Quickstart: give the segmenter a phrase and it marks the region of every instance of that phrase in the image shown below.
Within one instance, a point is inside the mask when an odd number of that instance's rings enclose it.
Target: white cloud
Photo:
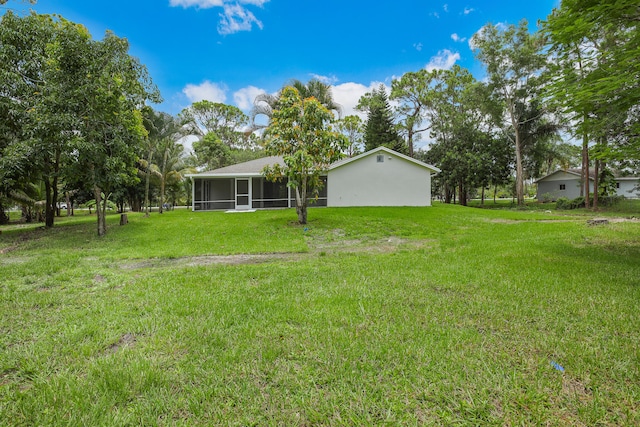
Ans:
[[[456,42],[464,42],[468,39],[459,36],[457,33],[453,33],[452,35],[451,33],[451,38]]]
[[[318,80],[323,83],[326,84],[330,85],[335,84],[339,80],[335,75],[327,76],[320,75],[311,73],[313,74],[310,74],[312,78]]]
[[[417,51],[421,51],[423,46],[423,44],[421,43],[415,43],[413,46]]]
[[[251,31],[253,24],[256,24],[261,30],[264,24],[255,17],[253,13],[238,4],[233,5],[224,5],[224,13],[219,14],[220,18],[221,18],[218,27],[219,34],[226,35],[242,31]]]
[[[428,16],[432,16],[436,18],[440,18],[440,17],[439,13],[435,12],[432,12],[428,14],[430,15]]]
[[[224,103],[226,99],[226,94],[227,88],[223,85],[218,85],[207,80],[198,85],[191,84],[187,84],[182,91],[191,102],[196,102],[206,100],[213,102]]]
[[[450,69],[454,65],[456,61],[460,59],[460,54],[456,52],[452,52],[447,49],[439,51],[437,55],[431,58],[429,62],[424,68],[428,71],[432,71],[436,69]]]
[[[334,101],[341,105],[343,110],[343,117],[349,115],[358,115],[364,120],[366,120],[366,113],[356,111],[355,108],[360,98],[366,93],[378,88],[381,82],[371,82],[368,87],[360,83],[348,82],[338,85],[332,86],[332,92]],[[388,93],[391,89],[385,85]]]
[[[446,12],[450,11],[448,9],[448,4],[444,4],[443,6],[443,10]]]
[[[169,2],[172,7],[182,6],[184,8],[195,7],[203,9],[206,9],[214,7],[221,7],[227,4],[246,4],[253,5],[261,7],[271,0],[238,0],[234,1],[230,0],[170,0]]]
[[[233,94],[233,98],[236,105],[242,110],[246,112],[249,112],[253,106],[253,103],[256,97],[261,94],[266,92],[265,90],[258,88],[254,86],[248,86],[237,91]]]
[[[466,15],[467,15],[473,12],[474,11],[476,10],[473,8],[466,7],[463,11],[463,14]]]
[[[184,8],[195,7],[201,9],[207,9],[216,7],[224,9],[222,13],[219,13],[220,21],[218,25],[218,32],[223,35],[231,34],[242,31],[251,31],[254,25],[261,29],[263,28],[262,22],[248,9],[244,5],[249,5],[261,7],[270,0],[170,0],[169,4],[173,7],[180,6]]]
[[[203,9],[222,6],[224,4],[224,0],[170,0],[170,6],[174,7],[178,6],[182,6],[183,8],[194,7],[203,8]]]

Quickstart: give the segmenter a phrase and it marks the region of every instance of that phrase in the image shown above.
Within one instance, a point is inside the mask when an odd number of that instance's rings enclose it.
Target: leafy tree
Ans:
[[[207,133],[201,140],[193,142],[193,150],[197,160],[197,165],[204,166],[209,170],[217,169],[232,163],[231,148],[222,142],[218,136],[214,133]]]
[[[27,171],[36,172],[45,185],[45,223],[47,227],[53,227],[57,200],[58,182],[71,137],[72,120],[70,99],[66,95],[65,90],[68,80],[66,69],[73,60],[73,50],[87,40],[88,36],[85,29],[64,19],[32,13],[23,18],[8,12],[2,18],[0,29],[0,72],[2,79],[0,90],[2,95],[0,113],[12,123],[4,126],[6,131],[4,156],[9,156],[7,160],[19,167],[11,168],[15,174],[27,162],[28,168],[22,168],[22,176],[13,174],[14,181],[24,179]]]
[[[296,200],[296,210],[300,224],[307,224],[307,208],[309,195],[316,197],[322,185],[320,175],[328,169],[329,165],[343,157],[343,151],[348,147],[348,142],[344,136],[332,130],[331,125],[335,117],[315,97],[303,99],[294,87],[284,87],[278,105],[278,109],[274,110],[271,122],[266,132],[266,141],[265,150],[268,155],[283,156],[285,166],[273,165],[265,168],[264,172],[268,179],[273,180],[287,178],[289,186],[295,190]]]
[[[147,100],[160,101],[159,94],[151,82],[145,67],[128,54],[128,42],[108,32],[102,41],[89,40],[76,51],[76,67],[68,70],[70,86],[67,91],[68,96],[75,101],[74,154],[75,152],[74,174],[93,189],[96,204],[98,236],[106,234],[106,216],[107,202],[112,192],[117,188],[137,180],[135,164],[140,146],[148,134],[143,124],[142,113],[138,110]]]
[[[640,104],[640,83],[637,77],[640,73],[640,33],[638,29],[640,11],[636,0],[613,0],[604,2],[592,0],[565,0],[556,8],[542,27],[550,42],[550,52],[558,66],[553,68],[552,92],[567,113],[596,140],[603,135],[608,135],[614,125],[617,133],[623,133],[626,139],[637,139],[639,133],[638,108]],[[589,117],[587,121],[582,120],[585,114]],[[640,157],[640,149],[634,153]]]
[[[194,103],[180,113],[180,119],[185,129],[186,134],[202,137],[209,133],[213,133],[224,143],[231,148],[237,148],[243,146],[243,127],[248,124],[249,119],[239,108],[221,103],[216,103],[206,100]]]
[[[545,114],[545,110],[541,107],[539,100],[535,99],[527,104],[517,103],[516,108],[518,114],[522,119],[522,124],[520,129],[523,163],[523,168],[526,178],[534,178],[539,177],[544,162],[549,160],[547,156],[555,152],[547,150],[554,143],[559,142],[559,132],[561,128],[559,124],[552,122]],[[546,159],[543,153],[547,154]]]
[[[337,121],[336,126],[338,131],[345,135],[349,143],[346,153],[347,157],[352,157],[360,153],[360,148],[363,144],[364,129],[362,119],[356,115],[349,115]]]
[[[24,3],[36,4],[37,2],[37,0],[19,0]],[[9,1],[7,0],[0,0],[0,5],[6,4]]]
[[[636,0],[615,0],[604,2],[589,0],[565,0],[548,18],[542,27],[549,41],[549,51],[553,59],[549,75],[548,92],[555,103],[568,118],[574,135],[582,138],[583,152],[583,177],[588,175],[590,164],[589,143],[594,142],[595,167],[603,174],[608,162],[618,162],[630,159],[640,159],[640,108],[640,84],[637,77],[640,73],[640,34],[638,27],[640,12]],[[589,205],[588,180],[584,179],[585,205]]]
[[[114,188],[131,180],[137,145],[144,132],[138,110],[148,98],[160,99],[147,76],[145,68],[127,54],[128,44],[110,33],[100,42],[93,41],[86,28],[57,17],[33,14],[20,19],[9,12],[3,16],[0,28],[0,72],[2,76],[0,113],[15,120],[14,134],[6,138],[12,143],[3,150],[3,158],[9,153],[17,166],[2,174],[14,180],[23,179],[27,172],[42,177],[45,188],[45,213],[47,226],[52,226],[56,207],[59,178],[66,173],[68,182],[79,182],[93,186],[94,194],[99,206],[103,192],[107,197]],[[104,209],[98,209],[98,232],[101,236],[105,231]],[[24,164],[31,164],[29,172],[23,168]]]
[[[539,86],[539,82],[536,77],[542,70],[545,65],[546,57],[542,54],[543,40],[540,34],[530,34],[526,20],[522,20],[518,26],[510,25],[503,29],[497,26],[488,24],[472,37],[472,43],[475,48],[476,56],[485,65],[488,77],[488,87],[490,91],[490,95],[498,108],[494,110],[495,123],[512,142],[514,148],[516,171],[516,196],[518,205],[524,204],[523,136],[523,127],[526,123],[526,119],[523,115],[524,110],[517,107],[521,105],[525,105],[530,102],[536,97]]]
[[[431,125],[427,122],[425,125],[429,109],[433,107],[430,86],[433,80],[437,75],[437,70],[430,72],[424,69],[417,72],[410,72],[406,73],[399,79],[394,79],[392,83],[390,99],[398,101],[400,103],[396,109],[398,115],[402,118],[399,123],[402,130],[406,133],[407,139],[408,152],[409,156],[413,157],[414,149],[414,141],[419,140],[421,133],[429,129]]]
[[[494,140],[486,125],[486,116],[481,109],[481,98],[477,83],[469,71],[455,65],[451,70],[436,70],[429,75],[430,84],[423,96],[434,106],[428,110],[428,119],[430,123],[431,135],[436,140],[427,154],[429,160],[442,169],[438,179],[443,183],[446,203],[450,201],[457,191],[461,205],[466,205],[469,192],[475,187],[487,184],[491,176],[492,151],[488,150]]]
[[[398,134],[395,127],[391,108],[385,87],[381,84],[378,89],[366,94],[361,97],[356,108],[360,111],[367,111],[367,120],[365,126],[364,139],[365,151],[369,151],[380,146],[385,146],[401,153],[406,154],[407,150],[406,146]]]

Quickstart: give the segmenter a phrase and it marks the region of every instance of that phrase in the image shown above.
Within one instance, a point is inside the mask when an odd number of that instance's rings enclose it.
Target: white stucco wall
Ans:
[[[368,155],[328,171],[328,206],[340,207],[353,206],[431,206],[431,172],[426,168],[388,152],[374,152]],[[384,162],[378,163],[377,154],[384,155]]]
[[[543,201],[545,198],[550,196],[551,200],[556,200],[561,197],[572,199],[579,197],[581,190],[580,177],[563,171],[559,171],[546,177],[537,183],[537,197],[538,201]],[[593,192],[593,181],[590,181],[590,192]],[[560,189],[562,185],[564,185],[564,189]]]
[[[634,188],[640,186],[640,180],[636,179],[630,179],[618,179],[617,182],[619,186],[616,190],[616,195],[623,196],[627,198],[640,198],[640,189],[633,190]]]

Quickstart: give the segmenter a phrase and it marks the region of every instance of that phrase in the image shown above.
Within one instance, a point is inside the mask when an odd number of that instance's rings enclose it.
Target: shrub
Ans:
[[[626,197],[617,195],[612,195],[610,196],[600,196],[598,200],[598,202],[599,206],[608,207],[614,206],[621,202]]]
[[[561,197],[556,200],[556,209],[560,210],[564,210],[571,209],[571,204],[568,198],[564,197]]]
[[[547,193],[543,193],[541,197],[542,198],[542,202],[545,203],[552,202],[554,198],[553,194],[549,193],[551,192],[545,192]]]
[[[585,198],[581,196],[570,201],[570,208],[568,209],[573,209],[584,208],[585,206]]]

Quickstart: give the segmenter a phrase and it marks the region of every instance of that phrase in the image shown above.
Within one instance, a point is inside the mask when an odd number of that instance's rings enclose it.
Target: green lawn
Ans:
[[[110,217],[107,237],[95,237],[95,217],[63,218],[54,229],[3,227],[0,236],[0,425],[285,425],[639,425],[640,417],[640,221],[612,221],[606,226],[588,226],[584,213],[477,209],[438,204],[431,208],[311,208],[308,226],[297,226],[293,209],[234,214],[178,210],[146,217],[130,213],[128,226],[117,226],[118,216]]]

